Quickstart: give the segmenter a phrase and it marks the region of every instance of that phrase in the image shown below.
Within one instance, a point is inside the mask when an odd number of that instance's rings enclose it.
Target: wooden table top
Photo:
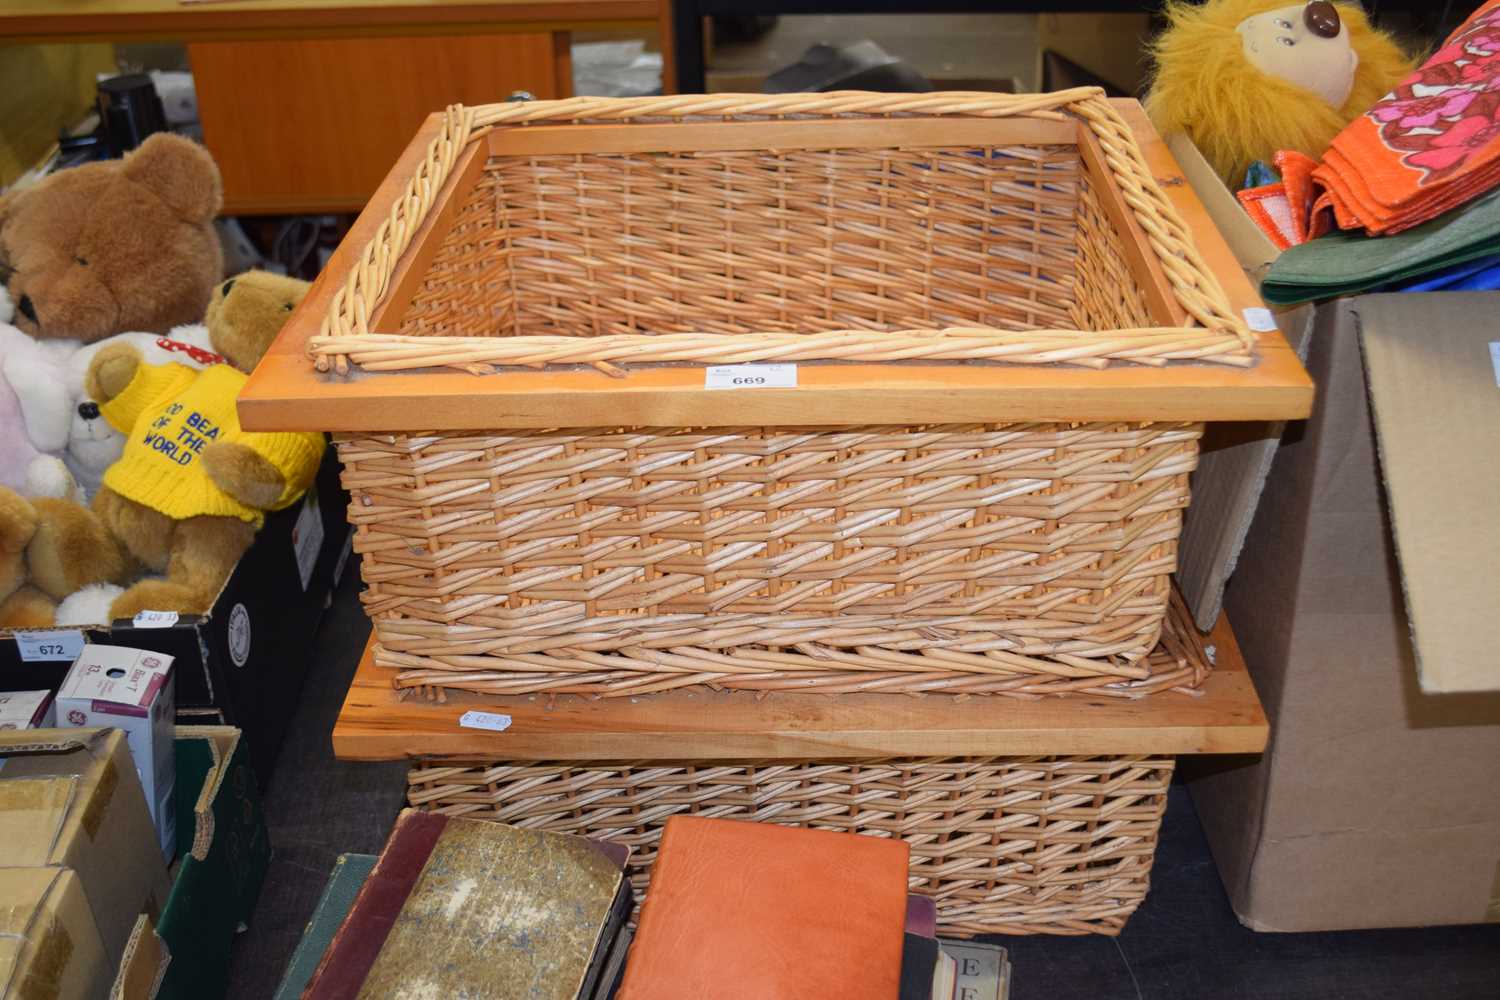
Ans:
[[[535,31],[658,19],[658,0],[231,0],[191,3],[174,0],[0,0],[0,42],[168,39],[185,41],[298,36],[321,33],[342,36],[516,27]]]
[[[238,400],[245,429],[396,432],[563,426],[716,426],[727,422],[797,425],[871,422],[871,399],[879,399],[880,422],[907,423],[1026,420],[1293,420],[1309,414],[1314,386],[1279,331],[1259,334],[1259,363],[1251,369],[1186,364],[1155,368],[1122,364],[1099,370],[1051,366],[801,365],[797,388],[762,388],[737,397],[734,415],[727,418],[724,393],[705,389],[702,366],[642,368],[618,380],[592,370],[478,375],[456,372],[336,375],[315,373],[304,351],[308,338],[317,332],[334,294],[415,169],[440,122],[433,115],[411,143],[336,252],[320,279],[262,360]],[[1235,310],[1262,303],[1172,156],[1134,100],[1116,103],[1137,131],[1154,174],[1191,229],[1203,258],[1220,280]],[[505,379],[503,392],[494,391],[496,378]]]
[[[345,760],[397,760],[419,755],[515,760],[734,759],[839,759],[880,756],[931,756],[1257,753],[1267,745],[1268,724],[1228,622],[1222,617],[1207,642],[1215,647],[1217,665],[1198,694],[1166,692],[1142,698],[1051,697],[1030,701],[1001,696],[976,696],[963,700],[937,695],[872,694],[835,696],[778,692],[760,699],[748,692],[677,691],[648,697],[596,699],[579,696],[489,696],[449,690],[443,703],[410,694],[403,699],[392,686],[394,671],[376,666],[368,645],[332,733],[335,754]],[[458,718],[470,710],[508,715],[512,724],[502,732],[461,727]]]

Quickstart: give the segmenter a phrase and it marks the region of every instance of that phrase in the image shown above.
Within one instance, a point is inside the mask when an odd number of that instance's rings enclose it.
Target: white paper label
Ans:
[[[459,722],[460,727],[497,731],[502,731],[510,727],[512,719],[509,715],[476,711],[467,711],[460,717]]]
[[[1275,332],[1278,328],[1274,315],[1269,309],[1261,307],[1253,307],[1243,309],[1244,319],[1251,330],[1257,332]]]
[[[1500,386],[1500,341],[1489,342],[1490,357],[1496,380],[1497,386]]]
[[[78,630],[19,632],[14,633],[21,660],[26,662],[43,661],[74,661],[81,652],[85,644],[83,633]]]
[[[172,627],[178,622],[179,614],[174,611],[143,610],[135,615],[132,621],[133,627],[142,629],[165,628]]]
[[[797,386],[797,365],[789,363],[777,364],[755,364],[707,366],[705,377],[705,389],[729,389],[791,387]]]
[[[303,591],[307,591],[324,539],[324,527],[316,493],[309,492],[303,502],[292,530],[292,541]]]

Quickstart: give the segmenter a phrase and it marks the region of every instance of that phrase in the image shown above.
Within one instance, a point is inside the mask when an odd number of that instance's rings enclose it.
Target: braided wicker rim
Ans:
[[[1228,305],[1225,293],[1194,247],[1187,228],[1156,183],[1128,126],[1097,88],[1080,88],[1048,94],[1015,95],[957,92],[904,95],[847,92],[777,95],[693,95],[627,99],[575,98],[570,100],[449,107],[419,166],[332,299],[318,335],[309,340],[308,351],[318,370],[346,373],[351,362],[369,371],[449,367],[485,374],[499,365],[541,367],[550,364],[589,364],[618,376],[618,362],[738,363],[756,361],[997,361],[1028,364],[1067,363],[1098,368],[1115,361],[1161,366],[1171,361],[1202,361],[1244,367],[1254,365],[1252,335]],[[1116,184],[1144,233],[1181,308],[1197,325],[1093,332],[1066,330],[927,329],[892,332],[849,330],[804,335],[783,333],[493,337],[419,337],[370,333],[369,319],[464,149],[495,129],[541,123],[602,123],[919,115],[1084,121],[1097,139]]]

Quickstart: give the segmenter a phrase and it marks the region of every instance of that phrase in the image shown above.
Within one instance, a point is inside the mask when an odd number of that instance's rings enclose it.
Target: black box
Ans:
[[[314,485],[300,502],[270,516],[205,616],[184,615],[168,627],[136,627],[131,620],[118,620],[110,627],[66,628],[25,632],[0,629],[0,690],[57,689],[82,642],[101,643],[163,652],[173,656],[178,720],[186,724],[227,724],[243,729],[261,785],[268,781],[310,663],[313,638],[347,560],[351,535],[346,517],[349,498],[340,486],[338,461],[331,449],[325,456]]]

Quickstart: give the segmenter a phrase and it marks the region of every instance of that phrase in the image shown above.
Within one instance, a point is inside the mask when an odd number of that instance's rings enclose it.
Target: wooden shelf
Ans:
[[[7,42],[46,42],[94,39],[105,41],[162,40],[188,41],[322,36],[344,38],[376,35],[453,34],[501,30],[564,30],[645,22],[653,24],[660,18],[659,0],[243,0],[239,2],[189,3],[171,0],[0,0],[0,38]]]
[[[722,392],[705,390],[702,366],[656,367],[633,370],[621,381],[592,370],[476,375],[454,372],[338,376],[316,374],[305,353],[307,339],[318,331],[335,292],[354,265],[354,259],[382,223],[440,124],[435,115],[422,127],[343,242],[314,287],[253,374],[238,400],[242,425],[250,431],[315,430],[376,433],[568,426],[722,426],[727,420],[775,425],[1051,420],[1275,420],[1304,418],[1310,411],[1314,386],[1280,332],[1260,333],[1254,368],[1183,364],[1158,368],[1118,365],[1102,371],[1054,366],[802,365],[796,388],[756,390],[727,411]],[[1191,230],[1201,253],[1237,311],[1262,302],[1136,101],[1116,104],[1138,135],[1149,167]]]
[[[1228,623],[1222,618],[1206,642],[1215,647],[1217,665],[1198,695],[1169,692],[1138,699],[1058,698],[1024,701],[1002,696],[976,696],[959,702],[948,696],[775,694],[759,699],[751,693],[677,692],[641,698],[590,699],[578,696],[497,697],[450,691],[444,704],[412,694],[403,699],[391,685],[392,671],[376,666],[368,645],[333,731],[334,753],[344,760],[395,760],[418,756],[460,756],[483,760],[783,759],[1043,754],[1256,753],[1265,748],[1269,727]],[[500,733],[458,726],[459,716],[474,710],[510,715],[511,726]]]

